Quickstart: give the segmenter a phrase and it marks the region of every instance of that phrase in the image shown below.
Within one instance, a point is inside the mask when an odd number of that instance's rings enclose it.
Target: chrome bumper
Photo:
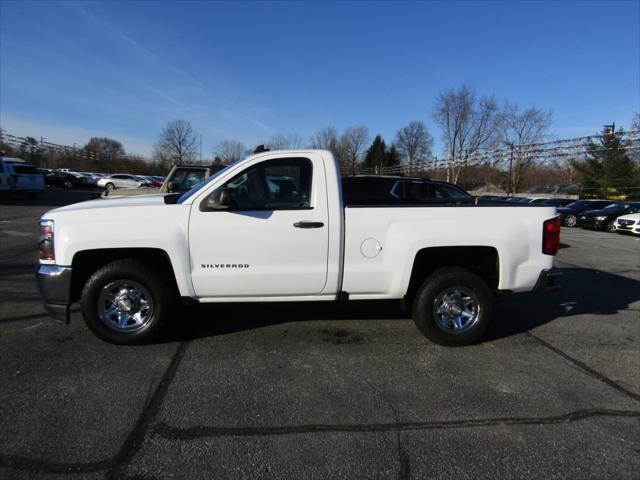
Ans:
[[[556,279],[562,276],[564,274],[560,270],[555,268],[546,269],[541,272],[534,288],[534,291],[556,291],[560,289],[560,286],[556,285]]]
[[[36,271],[36,279],[39,292],[43,299],[44,307],[51,317],[57,320],[61,320],[69,323],[69,307],[71,303],[71,291],[72,269],[68,267],[40,264]]]

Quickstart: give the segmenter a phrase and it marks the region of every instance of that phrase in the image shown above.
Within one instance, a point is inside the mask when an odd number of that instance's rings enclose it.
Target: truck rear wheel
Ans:
[[[435,343],[446,346],[463,346],[476,342],[482,335],[487,327],[492,315],[492,299],[491,294],[485,282],[475,274],[463,268],[446,267],[436,270],[425,280],[419,289],[414,300],[413,317],[415,324],[424,335]]]
[[[119,344],[137,344],[150,342],[159,338],[164,328],[168,323],[177,298],[169,282],[163,281],[159,273],[151,269],[140,260],[132,259],[124,259],[109,263],[98,270],[90,277],[83,289],[81,303],[84,320],[89,328],[100,338],[110,343]]]

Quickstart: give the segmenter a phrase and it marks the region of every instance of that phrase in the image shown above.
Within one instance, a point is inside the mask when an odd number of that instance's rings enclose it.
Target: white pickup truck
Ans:
[[[182,302],[229,302],[326,301],[400,299],[411,313],[419,330],[430,339],[442,345],[466,345],[479,339],[490,320],[493,294],[550,288],[557,273],[552,264],[558,248],[560,225],[554,207],[510,205],[478,205],[468,201],[410,204],[395,202],[351,204],[343,200],[339,170],[331,152],[314,150],[266,152],[248,157],[220,171],[186,193],[92,200],[48,211],[40,221],[38,284],[47,311],[56,318],[69,320],[69,304],[80,299],[84,320],[94,333],[108,342],[126,344],[155,340],[166,325],[181,317],[171,315]]]

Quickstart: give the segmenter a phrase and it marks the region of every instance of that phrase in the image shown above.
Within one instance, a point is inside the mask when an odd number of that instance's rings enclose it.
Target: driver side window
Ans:
[[[287,210],[310,209],[310,204],[312,173],[312,162],[306,158],[285,158],[265,161],[248,168],[227,182],[224,186],[228,189],[232,202],[232,210]]]

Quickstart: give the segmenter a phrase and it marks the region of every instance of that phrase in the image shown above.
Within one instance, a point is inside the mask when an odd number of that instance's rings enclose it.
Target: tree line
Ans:
[[[479,96],[468,84],[439,92],[430,116],[440,133],[444,149],[440,162],[432,168],[434,138],[425,121],[415,119],[400,127],[389,144],[380,134],[372,135],[366,125],[351,126],[340,132],[333,126],[326,126],[311,134],[307,142],[298,134],[275,134],[261,142],[271,150],[309,148],[329,150],[335,155],[344,176],[362,172],[381,172],[390,167],[401,166],[403,173],[410,175],[427,175],[471,188],[486,184],[504,187],[515,193],[530,187],[548,184],[571,184],[583,180],[590,185],[597,184],[597,175],[607,179],[625,178],[627,182],[638,182],[638,161],[621,146],[617,157],[609,155],[612,144],[602,148],[589,147],[584,159],[569,158],[541,164],[524,146],[541,142],[549,138],[554,114],[532,106],[521,108],[518,104],[506,101],[501,107],[495,97]],[[35,138],[13,149],[30,161],[42,165],[67,161],[71,169],[77,166],[102,172],[129,171],[140,173],[165,173],[172,164],[197,163],[199,156],[200,136],[188,120],[172,120],[163,128],[154,147],[151,161],[127,155],[121,142],[108,138],[91,138],[81,150],[85,154],[46,159],[46,150],[33,149]],[[232,163],[252,153],[253,149],[237,139],[226,138],[218,142],[212,153],[213,161],[224,164]],[[509,148],[511,152],[509,172],[502,165],[474,164],[466,161],[487,149]],[[640,128],[640,115],[636,114],[632,128]],[[611,175],[605,172],[615,163]]]

